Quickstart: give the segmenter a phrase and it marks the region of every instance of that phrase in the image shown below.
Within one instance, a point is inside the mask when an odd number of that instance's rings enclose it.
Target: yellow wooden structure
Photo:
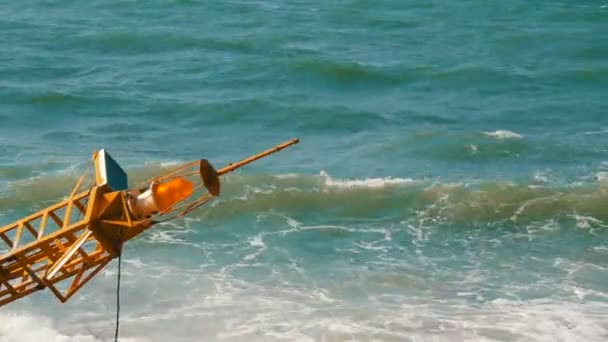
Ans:
[[[107,159],[103,150],[95,153],[93,157],[95,168],[95,184],[89,189],[81,190],[85,174],[80,179],[67,199],[22,219],[0,228],[0,238],[5,244],[6,253],[0,257],[0,306],[26,296],[36,291],[47,288],[62,302],[66,301],[111,261],[121,253],[122,245],[156,223],[182,217],[220,194],[220,176],[296,143],[299,139],[293,139],[261,153],[225,167],[217,171],[204,159],[182,165],[165,175],[150,179],[139,187],[128,189],[118,189],[104,175]]]

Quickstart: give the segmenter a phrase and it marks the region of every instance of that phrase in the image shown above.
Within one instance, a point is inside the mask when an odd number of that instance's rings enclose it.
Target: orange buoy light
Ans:
[[[191,195],[193,191],[194,185],[193,183],[183,178],[177,178],[170,181],[158,184],[152,188],[154,198],[159,210],[163,211]]]
[[[148,189],[142,193],[135,195],[134,201],[131,204],[131,212],[138,218],[147,218],[151,216],[162,212],[168,209],[177,203],[187,198],[193,193],[194,185],[191,181],[181,177],[160,183],[152,183]]]

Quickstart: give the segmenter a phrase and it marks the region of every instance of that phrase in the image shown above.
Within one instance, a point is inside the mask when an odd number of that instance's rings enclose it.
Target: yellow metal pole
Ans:
[[[233,171],[245,165],[267,156],[271,154],[275,153],[285,148],[298,143],[299,139],[296,138],[276,146],[276,147],[272,148],[260,153],[250,157],[242,160],[236,163],[232,163],[222,169],[218,170],[218,175],[222,175]]]

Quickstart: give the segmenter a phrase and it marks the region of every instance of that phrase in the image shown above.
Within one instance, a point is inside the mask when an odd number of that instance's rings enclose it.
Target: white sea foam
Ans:
[[[525,302],[507,299],[498,299],[478,305],[472,306],[462,299],[418,302],[414,299],[398,295],[387,298],[393,305],[385,306],[381,300],[373,305],[357,306],[345,301],[329,289],[286,287],[265,288],[261,286],[239,284],[223,288],[228,291],[219,293],[210,300],[173,312],[171,316],[165,315],[149,322],[140,322],[142,331],[149,324],[166,324],[165,320],[180,320],[180,324],[191,327],[185,331],[174,332],[176,340],[183,341],[189,336],[207,340],[224,339],[235,341],[264,341],[278,339],[304,341],[381,340],[486,341],[510,340],[535,341],[602,341],[608,331],[605,325],[607,305],[598,302],[585,304],[534,300]],[[151,340],[160,341],[170,333],[165,331],[164,336],[153,336]],[[202,316],[194,312],[214,312],[201,321]]]
[[[296,173],[286,173],[284,174],[278,174],[274,175],[275,178],[280,179],[294,179],[299,177],[300,175]]]
[[[547,171],[535,171],[533,177],[535,181],[542,183],[548,183],[549,181],[549,176]]]
[[[259,234],[253,237],[254,238],[249,239],[249,244],[253,247],[266,247],[266,246],[263,241],[262,234]]]
[[[298,228],[301,224],[302,223],[290,217],[286,217],[286,221],[289,226],[293,228]]]
[[[395,186],[408,185],[416,182],[414,179],[408,178],[394,178],[390,177],[378,178],[354,179],[345,180],[337,179],[333,179],[326,171],[321,171],[320,175],[324,180],[324,184],[329,187],[344,188],[382,188],[391,186]]]
[[[304,226],[300,227],[301,232],[302,231],[311,230],[338,230],[351,231],[355,231],[353,230],[355,229],[344,226],[328,225],[316,225],[314,226]]]
[[[608,172],[597,172],[595,177],[598,182],[604,182],[608,181]]]
[[[514,213],[509,219],[513,222],[517,222],[517,221],[521,215],[522,216],[527,209],[532,206],[538,203],[545,201],[549,201],[555,199],[555,195],[550,195],[552,196],[547,196],[536,198],[529,200],[525,201]]]
[[[498,139],[522,139],[524,136],[515,132],[507,130],[497,130],[493,132],[483,132],[484,135]]]
[[[586,131],[581,134],[585,135],[597,135],[604,134],[608,133],[608,129],[600,129],[602,130],[590,131]]]
[[[529,300],[525,301],[502,298],[470,305],[476,294],[468,288],[459,289],[453,298],[418,297],[402,293],[390,294],[360,282],[375,279],[378,274],[358,275],[356,285],[349,282],[332,282],[323,288],[313,282],[288,280],[274,284],[247,282],[231,274],[237,265],[219,272],[201,273],[196,279],[195,286],[184,292],[184,283],[180,282],[178,295],[171,297],[169,285],[162,296],[145,296],[145,305],[130,307],[122,320],[121,331],[134,342],[227,340],[234,341],[271,341],[275,340],[318,341],[371,340],[394,341],[412,340],[419,341],[603,341],[608,331],[607,320],[608,304],[595,301],[577,302],[576,298],[596,297],[598,293],[581,288],[573,288],[573,301],[558,299]],[[67,342],[95,342],[108,341],[110,333],[100,328],[112,325],[106,321],[86,323],[79,328],[70,327],[59,318],[52,321],[48,318],[1,313],[0,318],[0,342],[24,341]],[[369,297],[349,298],[348,291],[365,285]],[[432,281],[423,285],[429,291],[441,291]],[[260,245],[253,236],[250,245]]]
[[[267,248],[267,247],[263,240],[263,233],[260,233],[248,239],[248,244],[252,247],[260,248],[259,249],[253,253],[246,255],[243,260],[248,261],[252,260],[256,258],[264,252]]]
[[[597,226],[604,227],[605,227],[602,223],[602,221],[598,219],[591,216],[587,216],[583,215],[574,214],[568,216],[574,219],[575,219],[577,228],[582,229],[589,229]]]
[[[163,168],[167,167],[171,167],[179,165],[185,162],[181,161],[178,161],[176,160],[174,161],[169,161],[161,162],[160,165]]]
[[[61,332],[54,327],[50,319],[44,317],[40,317],[27,314],[5,313],[0,313],[0,342],[38,342],[42,341],[47,342],[101,342],[105,340],[91,335],[81,334],[75,334],[73,335]],[[129,341],[133,342],[144,341],[144,340],[129,338],[122,338],[119,340],[127,342]]]
[[[601,246],[597,246],[590,248],[594,251],[599,253],[606,254],[608,255],[608,246],[606,245],[599,245]]]
[[[189,246],[199,248],[200,245],[192,242],[189,238],[181,238],[177,236],[181,235],[188,234],[188,231],[182,230],[152,230],[148,232],[144,241],[149,242],[155,244],[168,244]]]
[[[586,300],[590,297],[594,297],[601,298],[604,300],[608,300],[608,293],[580,287],[576,286],[572,286],[571,289],[578,299],[582,301]]]
[[[332,298],[327,290],[317,289],[310,292],[313,299],[316,299],[322,301],[320,302],[329,303],[334,303],[336,300]]]

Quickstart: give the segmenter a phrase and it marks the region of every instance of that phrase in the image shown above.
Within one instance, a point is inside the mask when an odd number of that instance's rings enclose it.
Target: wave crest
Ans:
[[[329,176],[327,172],[321,170],[320,175],[324,180],[324,184],[329,187],[344,188],[382,188],[390,186],[395,186],[411,184],[415,182],[415,180],[410,178],[394,178],[390,177],[378,178],[354,179],[343,180],[341,179],[335,179]]]
[[[231,174],[222,178],[222,194],[215,202],[192,215],[214,220],[224,220],[241,215],[272,211],[278,211],[290,214],[318,212],[330,212],[336,217],[378,218],[401,221],[422,216],[437,223],[468,224],[499,222],[507,224],[518,224],[527,222],[578,218],[582,217],[593,218],[583,223],[578,221],[573,225],[583,229],[604,229],[604,222],[608,222],[608,210],[605,205],[608,200],[608,183],[602,179],[593,183],[564,185],[554,185],[547,183],[540,185],[534,180],[529,184],[517,184],[505,182],[487,182],[470,185],[463,183],[447,183],[436,180],[388,177],[343,179],[330,176],[327,172],[322,171],[317,175],[295,174],[261,174],[253,175]],[[38,209],[43,205],[49,205],[69,193],[78,176],[75,172],[55,174],[13,183],[0,195],[0,213],[14,215]],[[144,168],[128,171],[134,183],[160,173],[169,166],[151,163]]]
[[[520,139],[524,138],[524,136],[515,132],[508,130],[497,130],[493,132],[485,132],[483,133],[484,135],[498,139]]]

